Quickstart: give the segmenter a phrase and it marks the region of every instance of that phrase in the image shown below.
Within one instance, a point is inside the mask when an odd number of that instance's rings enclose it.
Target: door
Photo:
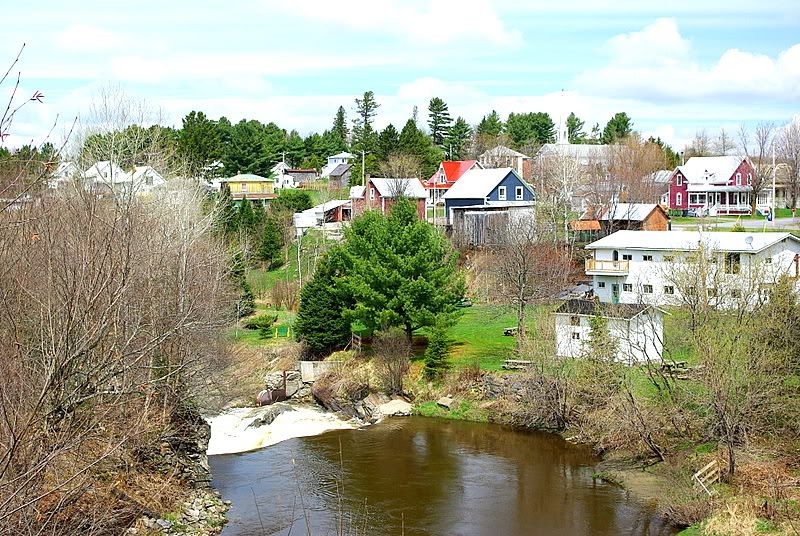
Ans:
[[[612,284],[612,303],[617,304],[619,303],[619,284]]]
[[[618,261],[619,259],[619,254],[617,250],[614,250],[613,253],[613,261]]]

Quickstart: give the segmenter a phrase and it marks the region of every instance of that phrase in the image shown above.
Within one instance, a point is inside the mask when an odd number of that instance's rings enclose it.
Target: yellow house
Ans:
[[[277,197],[274,191],[274,180],[253,174],[238,174],[229,178],[225,178],[221,180],[221,187],[226,184],[229,186],[232,199],[237,202],[245,197],[250,200],[269,200]]]

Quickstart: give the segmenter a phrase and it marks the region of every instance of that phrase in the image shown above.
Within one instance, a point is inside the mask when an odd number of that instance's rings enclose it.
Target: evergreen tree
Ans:
[[[265,127],[260,122],[252,120],[242,120],[231,128],[230,141],[223,156],[223,162],[226,175],[231,176],[241,173],[250,173],[267,176],[271,167],[273,158],[266,146]]]
[[[497,136],[503,131],[503,123],[498,113],[493,109],[489,115],[483,117],[476,129],[476,133],[480,135]]]
[[[203,112],[191,111],[182,121],[182,127],[177,136],[177,145],[179,154],[187,160],[195,171],[199,172],[220,158],[222,150],[222,140],[219,126],[214,122],[208,119]]]
[[[237,301],[237,314],[239,318],[251,315],[255,310],[255,298],[252,289],[246,279],[246,266],[244,261],[244,257],[241,251],[236,251],[231,259],[230,274],[231,279],[239,291],[239,297]]]
[[[540,112],[534,113],[510,114],[506,123],[506,131],[511,139],[517,147],[522,147],[533,144],[541,145],[545,143],[551,143],[555,141],[555,125],[548,113]]]
[[[254,230],[256,223],[256,217],[250,201],[244,196],[239,205],[238,215],[237,218],[239,229],[249,234]]]
[[[591,130],[587,143],[592,144],[600,144],[600,139],[602,134],[599,125],[599,123],[595,123]]]
[[[310,195],[307,191],[295,189],[285,189],[280,192],[278,197],[271,202],[271,210],[274,212],[285,211],[292,214],[306,210],[313,207],[313,202]]]
[[[578,118],[574,112],[571,112],[566,119],[567,137],[569,143],[576,144],[584,143],[586,135],[583,130],[585,122]]]
[[[601,142],[605,144],[609,144],[622,139],[631,134],[633,125],[629,116],[625,112],[621,112],[614,115],[609,121],[603,131],[601,138]]]
[[[399,140],[399,134],[394,125],[391,123],[380,132],[378,139],[378,148],[376,154],[380,160],[384,160],[399,150],[400,141]]]
[[[349,130],[347,126],[345,107],[341,106],[338,109],[334,119],[333,126],[330,133],[333,143],[331,147],[331,154],[346,151],[348,147]]]
[[[278,225],[273,217],[267,217],[264,223],[261,243],[258,252],[259,259],[265,263],[268,269],[272,268],[280,264],[282,248],[283,248],[283,238]]]
[[[443,158],[443,154],[439,148],[433,145],[431,138],[419,129],[412,119],[409,119],[399,135],[399,148],[400,152],[413,156],[422,164],[422,175],[429,176],[434,173]]]
[[[647,141],[657,145],[663,150],[666,169],[675,169],[678,165],[679,161],[679,157],[677,153],[673,151],[671,147],[658,137],[659,138],[655,138],[651,136]]]
[[[236,206],[232,199],[229,184],[223,183],[218,199],[217,218],[216,227],[219,233],[228,234],[235,232],[238,227],[238,211]]]
[[[449,132],[452,122],[452,118],[450,115],[447,104],[440,97],[435,97],[430,100],[428,110],[429,114],[428,121],[428,125],[433,143],[439,147],[444,148],[444,142]]]
[[[370,152],[374,152],[377,137],[373,127],[373,122],[374,118],[377,114],[377,110],[380,105],[376,102],[373,91],[366,91],[362,98],[355,98],[356,110],[356,117],[353,122],[353,150],[358,153],[362,151]]]
[[[448,153],[448,159],[453,160],[460,160],[464,159],[467,147],[472,135],[472,129],[463,117],[458,117],[449,132],[446,141],[446,149]]]
[[[446,328],[442,324],[437,324],[431,330],[426,350],[424,356],[424,367],[423,371],[427,380],[436,380],[441,378],[449,366],[447,360],[450,349],[450,342],[447,336]]]
[[[300,295],[300,304],[294,326],[299,339],[305,343],[306,349],[313,357],[323,357],[333,351],[344,348],[351,339],[351,323],[344,311],[353,306],[352,297],[340,282],[345,273],[343,258],[340,247],[336,246],[328,251],[319,262],[314,276],[302,289]]]
[[[306,155],[305,145],[304,141],[297,131],[292,130],[286,140],[285,145],[285,152],[286,162],[292,167],[297,167],[305,159]]]
[[[343,250],[348,268],[347,277],[341,280],[347,295],[353,297],[355,304],[350,310],[350,315],[372,330],[399,327],[404,330],[409,341],[416,329],[451,320],[459,313],[456,303],[463,297],[464,287],[463,277],[456,267],[457,255],[448,241],[436,228],[418,218],[415,204],[401,199],[387,216],[375,211],[369,211],[354,220],[347,230]]]

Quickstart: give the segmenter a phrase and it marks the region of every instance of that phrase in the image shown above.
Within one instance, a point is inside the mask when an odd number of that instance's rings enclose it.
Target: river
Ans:
[[[592,479],[597,459],[589,449],[568,443],[557,435],[519,430],[491,424],[412,417],[390,419],[366,428],[333,430],[321,435],[289,439],[257,451],[210,456],[214,485],[233,504],[223,536],[308,534],[319,535],[457,535],[461,536],[598,535],[669,535],[678,532],[662,522],[650,506],[641,503],[619,487]]]

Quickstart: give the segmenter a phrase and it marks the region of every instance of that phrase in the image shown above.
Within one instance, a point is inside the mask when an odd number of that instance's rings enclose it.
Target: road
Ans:
[[[763,230],[769,231],[775,229],[800,229],[800,216],[793,218],[779,218],[771,222],[764,220],[755,220],[747,219],[735,220],[733,219],[722,222],[712,222],[708,223],[703,221],[703,218],[697,218],[697,223],[685,224],[672,224],[672,230],[695,230],[697,226],[703,224],[706,229],[730,229],[738,222],[747,229],[760,231]]]

